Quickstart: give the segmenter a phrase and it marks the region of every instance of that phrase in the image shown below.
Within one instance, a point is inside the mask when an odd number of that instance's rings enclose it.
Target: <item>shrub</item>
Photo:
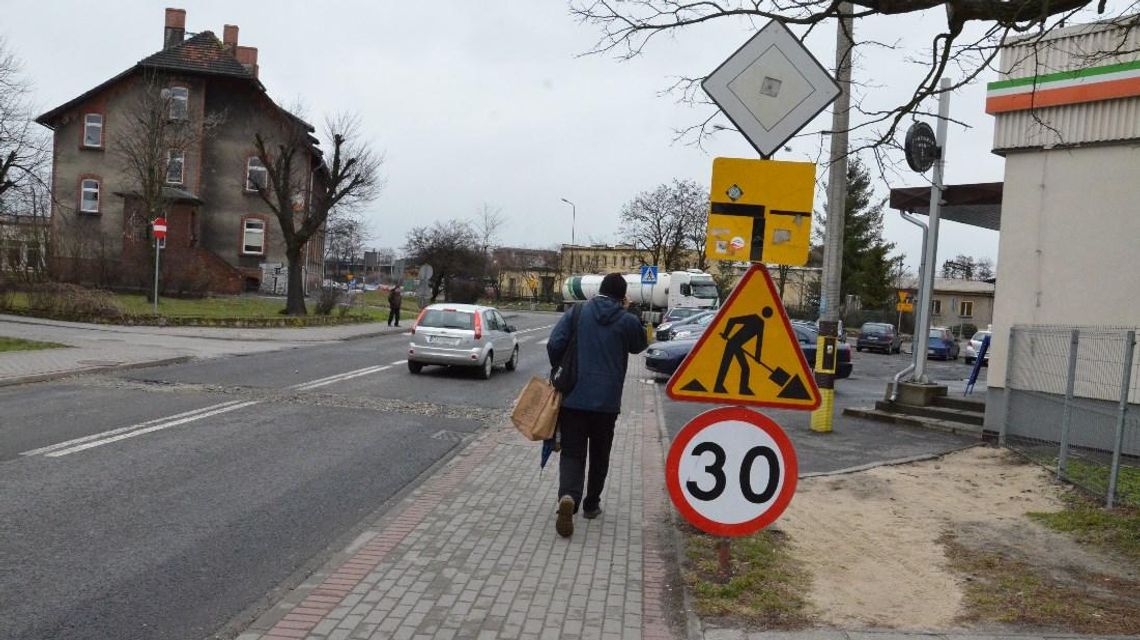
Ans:
[[[464,304],[475,304],[483,292],[483,286],[475,280],[454,278],[447,283],[446,292],[447,301]]]
[[[316,315],[329,315],[335,307],[336,308],[342,297],[342,293],[337,287],[331,286],[321,287],[317,300],[315,310]]]
[[[31,312],[38,315],[63,319],[79,320],[112,319],[121,317],[122,312],[111,296],[106,292],[94,289],[89,289],[70,284],[43,283],[29,287],[27,291],[28,307]]]

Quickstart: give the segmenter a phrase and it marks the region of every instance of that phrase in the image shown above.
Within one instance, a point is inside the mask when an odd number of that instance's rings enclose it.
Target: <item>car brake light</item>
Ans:
[[[414,335],[417,328],[422,319],[425,314],[427,309],[421,309],[415,321],[412,326],[411,333]]]
[[[482,327],[481,314],[475,312],[474,317],[474,338],[477,340],[481,339],[482,335]]]

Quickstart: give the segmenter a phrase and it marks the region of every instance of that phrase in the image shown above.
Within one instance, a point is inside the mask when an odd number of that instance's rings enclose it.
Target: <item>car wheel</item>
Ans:
[[[857,352],[862,352],[862,347],[858,347],[856,348]]]
[[[482,379],[486,380],[491,378],[493,369],[493,352],[489,352],[482,364],[479,374]]]
[[[505,366],[506,370],[511,371],[515,371],[517,367],[519,355],[519,348],[520,347],[516,346],[513,351],[510,359]]]
[[[416,362],[408,361],[407,363],[410,373],[415,374],[419,374],[423,368],[423,364]]]
[[[964,362],[969,365],[971,365],[974,363],[974,359],[969,357],[965,357],[967,358],[964,358]]]

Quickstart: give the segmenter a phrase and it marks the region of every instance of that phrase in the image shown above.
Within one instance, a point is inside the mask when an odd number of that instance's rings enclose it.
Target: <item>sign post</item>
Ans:
[[[165,239],[167,234],[167,225],[166,218],[160,216],[152,221],[153,233],[155,240],[155,265],[154,282],[153,311],[155,315],[158,315],[158,300],[160,269],[160,252],[165,243]]]

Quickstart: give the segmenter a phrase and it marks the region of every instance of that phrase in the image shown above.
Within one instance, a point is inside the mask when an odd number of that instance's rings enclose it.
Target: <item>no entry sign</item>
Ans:
[[[154,236],[158,239],[164,239],[167,234],[167,222],[165,217],[160,217],[153,220],[153,230]]]
[[[688,423],[676,437],[669,451],[666,466],[666,484],[673,503],[686,520],[703,531],[720,536],[745,536],[764,528],[776,520],[790,503],[796,487],[798,468],[795,452],[791,442],[778,424],[763,414],[741,407],[721,407],[701,414]]]

